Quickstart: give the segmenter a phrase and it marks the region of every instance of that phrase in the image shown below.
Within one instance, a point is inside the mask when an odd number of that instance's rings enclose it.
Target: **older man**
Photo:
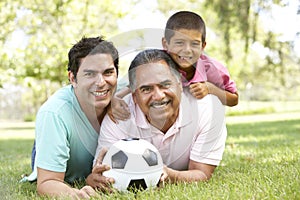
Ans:
[[[120,139],[135,137],[144,139],[152,143],[159,151],[165,164],[164,171],[161,181],[167,180],[171,182],[184,181],[188,182],[205,180],[209,179],[220,162],[224,151],[227,133],[225,122],[224,107],[216,96],[208,95],[199,100],[193,97],[187,90],[182,88],[180,76],[176,69],[176,65],[165,51],[152,49],[154,50],[146,50],[138,54],[132,62],[129,69],[129,80],[132,93],[125,98],[131,112],[131,118],[126,121],[120,121],[116,124],[107,116],[104,118],[99,136],[96,156],[97,158],[102,148],[109,148],[112,144]]]

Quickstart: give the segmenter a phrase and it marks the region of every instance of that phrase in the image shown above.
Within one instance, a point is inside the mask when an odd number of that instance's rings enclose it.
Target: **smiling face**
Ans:
[[[181,29],[174,31],[174,35],[171,37],[169,43],[164,37],[162,41],[164,49],[168,51],[174,61],[179,65],[180,69],[185,71],[191,68],[196,63],[203,51],[205,47],[206,43],[202,43],[202,35],[200,31],[191,29],[192,30],[186,29]]]
[[[181,93],[182,89],[181,84],[178,79],[176,79],[174,75],[165,61],[158,61],[154,63],[143,64],[136,68],[136,89],[133,95],[134,100],[139,106],[149,122],[151,124],[160,130],[166,132],[172,125],[176,120],[178,116],[179,110],[179,106],[181,98]]]
[[[82,59],[77,75],[76,80],[71,72],[69,75],[70,80],[74,88],[75,94],[79,102],[82,109],[86,111],[96,110],[97,115],[101,114],[108,104],[109,104],[114,92],[116,88],[117,78],[117,74],[115,66],[112,58],[110,54],[104,54],[101,53],[93,55],[89,55]]]

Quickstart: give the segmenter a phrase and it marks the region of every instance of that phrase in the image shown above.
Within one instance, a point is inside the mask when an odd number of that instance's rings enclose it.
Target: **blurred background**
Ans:
[[[240,105],[227,109],[227,115],[243,115],[247,114],[300,111],[300,0],[165,0],[29,0],[0,0],[0,120],[16,120],[33,121],[40,105],[56,90],[62,86],[68,84],[67,73],[67,54],[72,45],[78,41],[83,35],[90,37],[104,35],[106,39],[113,41],[120,52],[120,83],[125,76],[131,59],[135,52],[147,48],[161,48],[161,38],[167,19],[174,13],[180,10],[187,10],[195,12],[202,16],[206,23],[207,29],[207,45],[205,49],[205,53],[221,62],[228,67],[232,78],[236,83],[239,91],[240,99]]]

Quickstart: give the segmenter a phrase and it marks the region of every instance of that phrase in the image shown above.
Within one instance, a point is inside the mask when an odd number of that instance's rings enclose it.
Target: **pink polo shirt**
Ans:
[[[230,79],[230,76],[228,71],[226,67],[219,62],[203,54],[202,54],[199,59],[198,59],[195,73],[192,79],[188,81],[187,80],[183,80],[182,82],[184,87],[188,86],[192,83],[200,82],[204,82],[207,81],[212,83],[218,87],[232,93],[236,93],[237,91],[236,85],[234,81]],[[184,71],[180,70],[181,74],[185,77],[186,77],[186,73]]]
[[[225,109],[217,97],[213,95],[208,95],[201,99],[195,99],[185,88],[181,100],[179,115],[176,121],[165,134],[156,128],[149,124],[141,110],[133,101],[131,94],[125,98],[132,114],[130,119],[126,121],[120,121],[116,124],[106,115],[102,123],[98,141],[98,145],[95,158],[97,157],[102,147],[108,148],[114,143],[121,139],[133,137],[145,139],[153,144],[161,154],[164,164],[171,168],[178,170],[188,170],[189,159],[199,162],[212,165],[219,165],[224,151],[227,132],[225,121]]]

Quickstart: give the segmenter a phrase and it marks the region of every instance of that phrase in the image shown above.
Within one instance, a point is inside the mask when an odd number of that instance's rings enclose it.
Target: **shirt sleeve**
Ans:
[[[40,168],[52,171],[59,172],[65,172],[66,170],[67,162],[69,159],[70,146],[69,142],[67,138],[67,130],[61,118],[53,113],[48,111],[45,111],[38,114],[36,122],[36,166]]]
[[[237,88],[235,83],[231,78],[228,70],[224,65],[219,62],[204,55],[201,55],[201,57],[205,66],[205,69],[208,81],[214,84],[218,87],[232,93],[236,93],[237,92]]]
[[[222,160],[222,156],[225,148],[225,143],[227,135],[227,131],[225,123],[225,109],[217,97],[213,95],[207,95],[206,101],[203,105],[203,101],[199,101],[198,106],[199,115],[198,120],[198,134],[194,143],[191,150],[190,159],[198,162],[213,165],[219,165],[220,161]],[[205,109],[202,108],[205,107]]]

